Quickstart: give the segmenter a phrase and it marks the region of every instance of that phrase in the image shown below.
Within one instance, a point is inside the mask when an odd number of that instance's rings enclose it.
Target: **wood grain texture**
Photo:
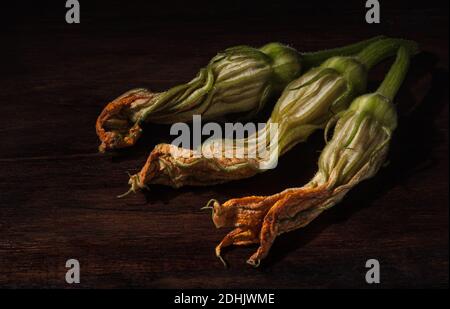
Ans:
[[[55,8],[50,2],[40,1],[41,7],[12,8],[4,26],[6,47],[2,52],[0,123],[0,287],[72,287],[65,283],[65,260],[76,257],[81,263],[81,287],[112,288],[127,287],[176,288],[292,288],[369,287],[365,282],[365,260],[376,257],[381,263],[382,287],[448,287],[448,2],[432,1],[420,8],[405,1],[382,5],[382,25],[364,24],[364,7],[360,1],[347,1],[343,8],[333,3],[316,9],[302,3],[274,4],[256,9],[251,5],[232,1],[222,8],[206,4],[185,6],[179,1],[120,5],[118,1],[82,3],[82,24],[70,25],[64,23],[65,8]],[[344,201],[322,215],[308,227],[279,237],[266,261],[256,270],[244,263],[256,247],[232,248],[224,253],[232,268],[224,269],[212,250],[228,231],[215,229],[207,213],[199,209],[212,197],[221,201],[250,194],[270,194],[305,183],[314,173],[319,152],[324,145],[320,131],[306,143],[296,147],[280,160],[278,168],[250,179],[213,187],[173,189],[155,186],[151,191],[120,200],[114,197],[127,190],[127,171],[136,173],[155,143],[169,140],[168,126],[147,126],[144,136],[135,149],[107,155],[97,154],[98,141],[94,129],[95,119],[106,103],[131,88],[144,87],[159,91],[190,79],[218,50],[238,44],[259,45],[272,41],[285,42],[302,51],[309,51],[350,43],[379,34],[418,40],[423,52],[412,61],[411,71],[397,98],[400,120],[389,158],[390,164],[373,179],[363,183],[351,192]],[[390,65],[389,61],[378,66],[370,75],[370,89],[374,89]]]

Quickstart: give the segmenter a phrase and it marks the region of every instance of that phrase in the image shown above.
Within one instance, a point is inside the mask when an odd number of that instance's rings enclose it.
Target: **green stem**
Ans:
[[[375,42],[385,38],[384,36],[377,36],[367,40],[361,41],[357,43],[345,46],[332,49],[323,50],[314,52],[302,53],[302,60],[303,65],[306,70],[309,68],[320,65],[324,61],[329,58],[335,56],[345,56],[352,55],[356,54],[360,52],[368,46]]]
[[[390,99],[392,101],[405,78],[406,74],[408,70],[410,59],[410,52],[404,47],[400,47],[400,49],[398,50],[396,59],[379,88],[378,88],[377,92]]]
[[[415,42],[401,39],[392,39],[388,38],[374,42],[359,53],[357,57],[369,70],[375,65],[385,59],[394,55],[401,46],[403,46],[408,49],[412,55],[417,51],[417,46]]]

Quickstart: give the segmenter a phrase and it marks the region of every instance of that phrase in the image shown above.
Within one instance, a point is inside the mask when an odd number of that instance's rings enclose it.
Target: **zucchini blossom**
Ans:
[[[221,256],[221,249],[226,246],[256,244],[260,245],[257,250],[246,262],[256,267],[267,255],[275,239],[279,235],[305,226],[324,211],[340,202],[349,191],[363,180],[373,177],[384,163],[388,152],[393,132],[397,126],[397,115],[393,100],[408,70],[410,56],[415,53],[417,48],[414,44],[399,48],[395,62],[376,92],[360,96],[353,101],[349,108],[336,114],[328,123],[326,132],[334,125],[332,140],[328,141],[319,158],[317,172],[310,182],[302,187],[288,189],[270,196],[252,196],[228,200],[224,205],[212,199],[206,208],[212,208],[212,218],[216,227],[235,227],[216,248],[216,255],[224,262]]]

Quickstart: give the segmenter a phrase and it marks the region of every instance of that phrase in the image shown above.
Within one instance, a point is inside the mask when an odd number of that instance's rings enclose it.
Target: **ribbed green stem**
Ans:
[[[410,59],[410,51],[403,47],[399,47],[401,48],[398,50],[396,59],[382,83],[378,88],[377,92],[390,99],[392,101],[401,85],[404,80],[409,67]]]
[[[315,52],[302,53],[302,63],[305,69],[320,65],[324,61],[329,58],[335,56],[346,56],[358,54],[360,52],[365,48],[375,42],[385,38],[384,36],[376,36],[376,37],[353,44],[345,46],[332,49],[323,50]]]
[[[366,65],[367,69],[371,69],[375,65],[385,59],[394,55],[401,46],[403,46],[413,54],[417,51],[417,46],[415,42],[401,39],[391,39],[390,38],[386,39],[380,40],[373,43],[359,53],[357,57],[362,63]]]

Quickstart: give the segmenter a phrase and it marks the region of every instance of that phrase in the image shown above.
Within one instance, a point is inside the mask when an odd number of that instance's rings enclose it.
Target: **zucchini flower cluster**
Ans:
[[[310,182],[300,188],[291,188],[270,196],[251,196],[230,200],[222,204],[212,199],[205,208],[212,208],[212,219],[216,227],[235,227],[216,248],[216,255],[224,262],[221,256],[222,248],[232,245],[260,244],[257,250],[246,262],[256,267],[267,255],[273,243],[278,235],[306,226],[325,210],[335,205],[342,200],[348,191],[364,180],[373,177],[384,163],[388,152],[392,134],[397,125],[397,116],[396,109],[392,102],[408,70],[410,56],[416,52],[417,47],[410,42],[409,45],[398,49],[396,60],[376,92],[360,96],[353,101],[349,108],[336,114],[328,123],[326,132],[334,125],[332,140],[328,141],[319,158],[317,172]]]
[[[99,149],[103,151],[133,146],[142,134],[142,123],[148,122],[167,124],[191,121],[193,115],[202,115],[204,120],[218,119],[231,114],[249,116],[258,112],[272,96],[278,95],[287,84],[300,75],[303,62],[307,65],[314,65],[333,55],[340,54],[352,54],[360,51],[363,47],[380,38],[375,38],[361,42],[341,48],[302,55],[292,48],[279,43],[270,43],[258,49],[247,46],[239,46],[230,48],[218,54],[189,82],[174,87],[165,92],[155,93],[143,88],[130,90],[107,105],[98,117],[96,124],[97,135],[101,141]]]
[[[365,92],[368,72],[375,64],[393,54],[401,46],[410,42],[397,39],[382,39],[372,43],[355,56],[340,56],[332,57],[325,61],[319,66],[311,69],[300,77],[288,84],[277,102],[265,127],[249,137],[235,141],[232,145],[232,153],[241,153],[245,156],[229,156],[230,149],[224,146],[230,145],[225,140],[206,143],[199,149],[194,150],[182,149],[170,144],[163,144],[157,145],[150,155],[146,163],[139,173],[130,177],[129,183],[131,187],[130,192],[134,192],[151,184],[162,184],[177,188],[186,185],[211,185],[239,179],[247,178],[266,170],[272,160],[276,159],[297,144],[306,140],[315,130],[324,128],[332,117],[346,109],[351,101],[357,96]],[[270,129],[273,124],[277,125],[276,134],[272,134]]]

